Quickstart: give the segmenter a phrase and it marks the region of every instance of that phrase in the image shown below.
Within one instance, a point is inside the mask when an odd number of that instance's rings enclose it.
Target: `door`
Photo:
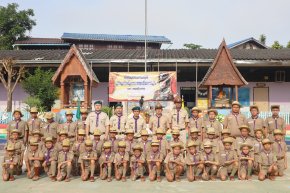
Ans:
[[[254,87],[253,90],[253,101],[254,105],[256,105],[258,106],[260,111],[267,112],[269,111],[269,88],[267,87]]]

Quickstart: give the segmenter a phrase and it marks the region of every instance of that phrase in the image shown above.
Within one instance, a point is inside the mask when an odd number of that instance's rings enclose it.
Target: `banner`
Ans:
[[[176,72],[110,72],[109,77],[109,102],[124,101],[139,101],[142,95],[144,96],[144,100],[165,101],[169,100],[173,100],[173,96],[177,93],[177,81]]]

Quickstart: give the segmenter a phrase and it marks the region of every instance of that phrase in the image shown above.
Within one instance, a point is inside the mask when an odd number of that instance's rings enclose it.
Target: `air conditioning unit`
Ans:
[[[284,71],[275,71],[275,82],[285,82],[286,78],[286,72]]]

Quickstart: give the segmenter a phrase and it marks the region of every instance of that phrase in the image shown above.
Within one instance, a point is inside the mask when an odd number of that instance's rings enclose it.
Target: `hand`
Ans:
[[[33,157],[29,157],[29,160],[35,160],[35,158]]]

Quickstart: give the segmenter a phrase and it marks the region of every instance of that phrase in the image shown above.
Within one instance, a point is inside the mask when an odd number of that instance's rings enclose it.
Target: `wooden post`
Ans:
[[[208,88],[208,107],[211,108],[212,102],[212,88],[211,84]]]
[[[65,85],[63,81],[62,80],[60,84],[61,88],[61,94],[60,92],[61,97],[60,95],[61,104],[60,102],[61,106],[61,109],[65,107],[64,106],[65,96],[64,97],[65,93]]]
[[[86,108],[88,108],[89,94],[88,82],[86,80],[84,83],[84,100],[85,98],[84,104],[84,108],[88,109]]]
[[[235,85],[235,95],[236,93],[235,97],[236,96],[235,100],[238,101],[238,87],[239,86]]]

